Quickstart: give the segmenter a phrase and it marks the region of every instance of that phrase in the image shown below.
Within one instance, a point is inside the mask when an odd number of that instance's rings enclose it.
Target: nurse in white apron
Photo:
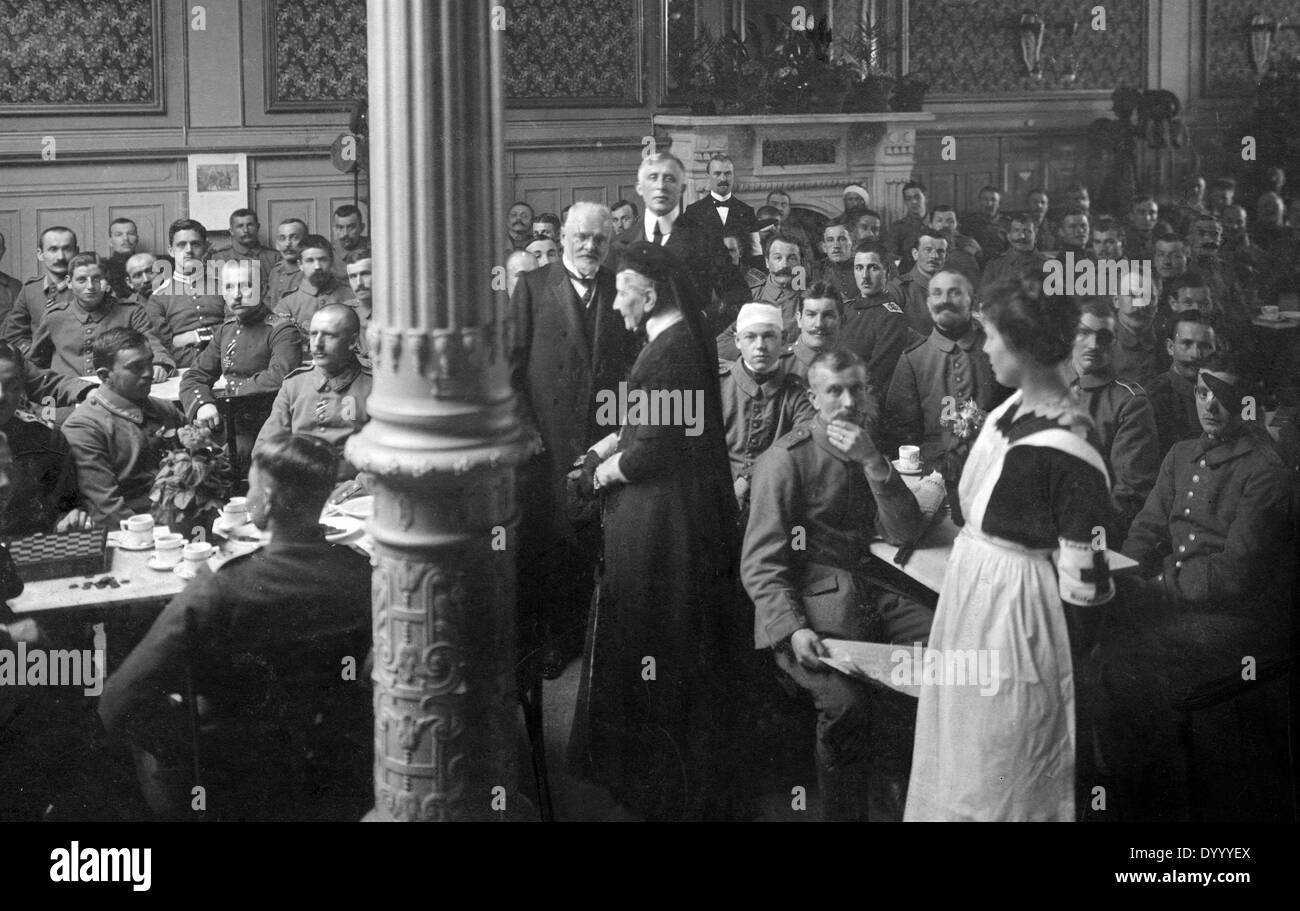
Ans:
[[[1043,295],[1040,284],[1016,281],[996,286],[981,314],[988,337],[985,347],[998,382],[1018,391],[988,416],[964,468],[958,489],[966,519],[946,571],[927,653],[937,672],[926,675],[920,697],[905,820],[1075,820],[1075,676],[1066,611],[1088,612],[1114,597],[1099,530],[1112,523],[1107,472],[1102,458],[1085,439],[1089,418],[1071,399],[1058,367],[1070,352],[1079,319],[1073,298]],[[979,675],[961,671],[980,667]]]

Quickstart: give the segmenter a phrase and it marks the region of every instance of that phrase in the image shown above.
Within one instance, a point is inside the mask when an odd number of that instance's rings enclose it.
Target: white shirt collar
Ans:
[[[674,210],[666,214],[658,217],[658,222],[665,238],[671,235],[679,210]],[[644,216],[644,224],[646,239],[653,243],[656,216],[647,209]]]

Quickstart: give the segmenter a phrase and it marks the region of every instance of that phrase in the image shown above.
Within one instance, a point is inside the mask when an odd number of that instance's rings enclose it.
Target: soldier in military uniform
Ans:
[[[1145,386],[1163,371],[1162,361],[1163,349],[1158,341],[1153,328],[1155,309],[1153,300],[1149,301],[1140,294],[1131,293],[1132,289],[1125,289],[1131,292],[1116,295],[1115,300],[1118,315],[1115,329],[1116,343],[1112,353],[1112,365],[1115,373]]]
[[[221,420],[212,388],[218,379],[224,379],[224,394],[227,398],[256,397],[232,403],[238,410],[236,425],[239,430],[238,449],[242,457],[249,452],[258,431],[270,412],[270,397],[278,392],[286,376],[301,363],[302,344],[297,328],[286,322],[272,323],[257,288],[252,287],[246,264],[228,260],[221,270],[222,292],[226,306],[233,315],[216,329],[212,343],[206,347],[180,382],[180,402],[189,419],[216,429]]]
[[[292,372],[286,377],[274,402],[270,416],[263,425],[257,443],[280,433],[308,434],[323,439],[333,447],[340,459],[338,480],[345,481],[356,477],[357,471],[343,456],[344,442],[368,422],[366,406],[372,387],[371,371],[359,362],[356,352],[356,342],[360,327],[355,311],[345,304],[329,304],[311,316],[309,343],[313,362]]]
[[[1015,279],[1028,270],[1041,270],[1045,257],[1036,250],[1037,228],[1032,216],[1026,213],[1019,213],[1011,217],[1007,235],[1010,248],[1003,253],[989,260],[982,273],[979,285],[981,289],[986,289],[1005,281]]]
[[[80,377],[94,374],[93,343],[97,337],[111,328],[130,328],[145,335],[153,355],[154,382],[161,382],[174,372],[175,366],[162,343],[154,333],[152,324],[142,307],[117,301],[107,293],[102,259],[96,253],[88,252],[75,255],[69,263],[71,300],[56,300],[50,304],[33,338],[30,356],[33,363],[67,377]]]
[[[270,271],[266,301],[270,308],[274,309],[284,295],[297,290],[301,281],[300,256],[302,243],[309,231],[305,222],[296,218],[282,220],[278,226],[275,240],[280,259]]]
[[[115,527],[119,521],[151,510],[150,493],[164,451],[172,446],[176,429],[185,423],[183,415],[171,403],[148,396],[153,379],[153,353],[144,334],[129,328],[112,328],[100,335],[93,344],[93,362],[102,385],[91,393],[62,426],[77,465],[77,478],[82,497],[94,520]]]
[[[30,350],[34,330],[40,323],[48,306],[55,301],[72,299],[68,288],[69,262],[78,252],[78,242],[74,232],[64,227],[50,227],[41,232],[38,244],[38,253],[45,274],[25,281],[0,328],[0,337],[25,354]]]
[[[797,316],[807,282],[796,282],[796,275],[804,275],[803,257],[799,238],[789,231],[781,230],[769,237],[765,242],[764,254],[767,265],[767,273],[751,268],[746,276],[749,292],[749,302],[771,303],[781,309],[784,322],[783,343],[793,342],[798,336]],[[740,355],[735,343],[735,322],[717,337],[718,357],[724,360],[733,360]]]
[[[213,262],[245,261],[250,262],[256,260],[258,264],[258,277],[261,293],[266,294],[269,289],[270,277],[280,258],[277,252],[262,245],[259,237],[260,223],[256,213],[250,209],[242,208],[232,212],[229,221],[231,240],[229,244],[211,252],[209,258]]]
[[[22,355],[6,343],[0,341],[0,434],[7,438],[13,459],[8,479],[11,483],[8,502],[0,513],[0,535],[13,536],[55,532],[89,527],[89,516],[81,507],[77,489],[75,467],[67,441],[61,431],[21,406],[28,387],[27,366]]]
[[[108,732],[128,736],[137,748],[137,771],[149,805],[160,817],[192,817],[193,760],[190,721],[168,696],[192,686],[202,737],[206,810],[217,819],[355,819],[373,799],[370,789],[371,692],[363,668],[369,651],[371,570],[367,558],[346,546],[326,543],[318,522],[336,472],[334,451],[316,439],[297,435],[268,438],[254,456],[247,495],[251,522],[271,534],[268,545],[223,562],[216,570],[201,566],[196,577],[166,606],[143,639],[105,683],[98,710]]]
[[[1111,476],[1111,496],[1121,539],[1109,543],[1110,549],[1119,549],[1129,526],[1143,506],[1155,482],[1160,465],[1158,436],[1153,409],[1142,387],[1128,379],[1117,377],[1112,362],[1115,340],[1114,330],[1116,321],[1107,299],[1093,298],[1084,301],[1072,355],[1072,366],[1077,376],[1071,386],[1094,421],[1090,440],[1103,458]]]
[[[224,302],[213,282],[209,282],[204,263],[207,247],[207,230],[201,223],[190,219],[180,219],[169,225],[169,249],[174,265],[155,280],[154,291],[146,305],[157,335],[167,348],[178,367],[190,367],[202,349],[210,342],[215,330],[225,319]]]
[[[276,317],[287,320],[297,326],[306,342],[313,314],[326,305],[346,303],[354,299],[355,295],[346,283],[346,264],[342,265],[343,279],[342,283],[334,273],[333,250],[328,240],[319,235],[309,235],[304,239],[300,255],[301,281],[298,288],[282,297],[273,309]]]
[[[922,235],[931,230],[928,217],[927,198],[927,189],[921,181],[911,180],[903,185],[902,195],[906,209],[904,217],[895,222],[890,226],[887,237],[887,245],[893,260],[898,262],[900,271],[905,273],[911,271],[915,264],[916,250]]]
[[[936,229],[928,228],[920,236],[914,249],[915,265],[892,283],[895,296],[901,305],[906,320],[910,328],[919,334],[927,334],[930,330],[930,317],[927,305],[929,284],[932,277],[945,267],[948,253],[948,241]]]
[[[997,187],[986,185],[979,192],[978,196],[980,208],[976,211],[965,213],[960,218],[960,222],[980,246],[983,256],[980,262],[981,267],[986,266],[988,261],[1004,252],[1008,247],[1007,233],[1010,227],[1010,220],[1007,214],[1000,212],[1002,193]]]
[[[820,352],[838,347],[844,308],[842,299],[836,286],[823,282],[817,282],[810,286],[801,305],[798,318],[799,338],[794,342],[785,346],[781,353],[783,369],[805,381],[812,361]]]
[[[883,440],[892,452],[899,445],[918,445],[926,468],[940,470],[950,482],[956,481],[960,466],[949,464],[949,456],[961,443],[944,419],[953,419],[963,403],[972,400],[987,413],[1003,401],[1011,391],[997,383],[984,347],[986,338],[982,326],[972,318],[972,289],[964,274],[943,269],[931,279],[927,304],[932,319],[931,333],[912,342],[899,359],[885,399]]]
[[[833,284],[843,300],[856,296],[856,283],[854,275],[853,259],[854,239],[847,222],[850,215],[828,222],[823,231],[822,248],[828,258],[816,264],[812,271],[813,281]]]
[[[1207,358],[1217,350],[1216,329],[1195,309],[1171,314],[1166,349],[1172,360],[1171,369],[1155,377],[1146,388],[1153,409],[1158,435],[1159,456],[1162,460],[1176,442],[1198,436],[1200,425],[1196,410],[1195,389],[1196,377]]]
[[[736,320],[737,341],[741,354],[735,361],[720,363],[722,408],[734,490],[740,510],[740,525],[742,530],[747,519],[748,498],[755,460],[779,437],[783,436],[814,413],[806,394],[806,385],[786,368],[789,358],[778,356],[783,321],[781,311],[772,305],[751,303],[743,306]]]
[[[855,249],[854,267],[859,296],[845,304],[839,345],[855,353],[867,366],[869,386],[877,400],[882,400],[910,334],[897,290],[889,281],[890,262],[885,247],[873,241],[861,241]]]
[[[754,632],[756,649],[772,649],[779,669],[812,696],[817,712],[817,768],[826,819],[900,819],[909,767],[915,707],[823,666],[818,658],[828,654],[821,637],[909,644],[927,641],[934,612],[890,590],[868,573],[869,543],[876,533],[899,545],[918,536],[925,522],[915,498],[873,442],[875,405],[868,392],[865,367],[855,355],[842,349],[818,356],[810,374],[815,417],[776,441],[756,464],[750,518],[743,549],[741,579],[756,608]],[[803,530],[802,548],[790,546],[795,529]]]

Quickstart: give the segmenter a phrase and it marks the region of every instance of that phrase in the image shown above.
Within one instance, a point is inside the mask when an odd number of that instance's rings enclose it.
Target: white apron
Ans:
[[[1038,431],[1011,444],[994,425],[1021,397],[1019,391],[989,415],[964,467],[959,489],[966,521],[947,566],[929,644],[941,656],[956,655],[952,650],[988,650],[974,659],[997,673],[987,685],[954,683],[956,674],[941,682],[923,681],[918,708],[912,770],[904,821],[976,820],[1073,821],[1075,736],[1073,672],[1068,635],[1051,549],[1032,549],[984,534],[981,528],[992,491],[1002,474],[1005,456],[1012,445],[1050,446],[1082,459],[1106,473],[1104,462],[1088,443],[1063,427]]]

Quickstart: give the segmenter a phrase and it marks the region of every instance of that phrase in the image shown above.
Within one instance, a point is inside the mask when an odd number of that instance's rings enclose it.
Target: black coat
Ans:
[[[601,267],[596,279],[594,343],[589,344],[582,305],[562,261],[521,275],[512,298],[512,361],[513,385],[540,436],[544,450],[530,468],[549,495],[534,505],[543,512],[537,518],[553,532],[569,538],[573,533],[564,517],[564,478],[575,458],[603,437],[619,428],[596,424],[596,395],[601,389],[616,393],[635,359],[638,341],[612,306],[616,293],[613,272]]]
[[[692,220],[711,231],[720,241],[725,233],[734,233],[740,235],[742,250],[742,265],[759,268],[765,268],[762,255],[754,256],[749,253],[750,235],[758,232],[756,212],[753,208],[733,194],[728,201],[728,218],[724,225],[711,194],[707,194],[701,199],[686,207],[684,214],[691,216]]]
[[[735,510],[718,390],[718,369],[684,321],[665,329],[640,354],[629,378],[629,390],[675,390],[704,405],[699,434],[690,436],[685,427],[628,423],[620,433],[620,468],[630,481],[607,492],[604,523],[604,564],[598,601],[591,619],[569,755],[575,774],[606,786],[622,804],[652,820],[727,816],[731,786],[725,769],[736,744],[727,739],[728,721],[736,706],[726,690],[737,674],[733,656],[748,645],[748,615],[732,597],[736,569]],[[653,659],[653,680],[648,679],[647,658]]]

